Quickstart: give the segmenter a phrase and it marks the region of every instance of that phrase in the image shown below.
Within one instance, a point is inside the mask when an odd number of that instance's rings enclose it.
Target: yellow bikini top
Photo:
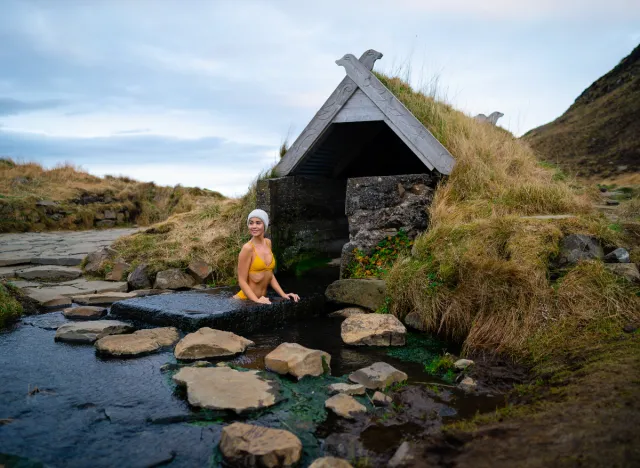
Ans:
[[[275,267],[276,263],[275,258],[270,248],[270,251],[272,256],[272,260],[270,264],[266,265],[264,261],[258,254],[254,244],[250,242],[255,254],[252,262],[249,269],[249,273],[258,273],[266,271],[272,271]]]

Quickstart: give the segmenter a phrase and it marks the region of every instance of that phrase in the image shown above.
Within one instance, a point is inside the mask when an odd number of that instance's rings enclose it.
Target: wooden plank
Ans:
[[[353,81],[381,110],[393,125],[392,129],[404,140],[411,143],[410,147],[416,154],[428,167],[437,169],[441,173],[447,175],[451,173],[455,161],[449,152],[383,84],[350,53],[335,62],[344,67],[348,75]]]
[[[385,119],[385,115],[381,111],[362,90],[358,89],[339,111],[332,122],[337,123],[368,121],[381,121]]]
[[[350,77],[346,76],[315,115],[286,153],[275,168],[275,173],[279,176],[285,176],[291,173],[300,163],[307,152],[324,132],[331,123],[332,120],[342,107],[356,91],[358,87]],[[382,54],[374,50],[370,49],[363,53],[360,59],[362,66],[366,69],[371,70],[376,60],[382,57]]]

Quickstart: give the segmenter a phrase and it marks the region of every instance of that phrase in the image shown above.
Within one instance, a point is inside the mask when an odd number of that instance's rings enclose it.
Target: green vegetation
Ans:
[[[425,364],[425,371],[430,374],[436,376],[443,378],[444,381],[452,382],[455,378],[455,370],[454,363],[455,361],[452,355],[446,354],[436,358]]]
[[[12,285],[6,284],[0,284],[0,329],[19,319],[23,313],[23,308],[19,301],[15,297],[16,293]]]
[[[567,234],[580,233],[596,236],[607,245],[619,245],[622,235],[608,228],[610,221],[592,212],[590,194],[579,191],[558,175],[556,169],[541,166],[530,148],[502,130],[478,122],[422,93],[416,92],[399,79],[379,75],[380,79],[453,154],[456,164],[451,175],[438,186],[430,210],[430,229],[415,240],[411,256],[404,257],[395,263],[387,278],[388,294],[392,298],[391,311],[401,317],[412,311],[419,313],[430,331],[462,343],[465,351],[505,352],[519,357],[532,357],[532,340],[558,335],[558,323],[577,331],[582,330],[586,322],[601,317],[619,325],[640,313],[640,305],[632,285],[620,282],[599,263],[579,267],[570,271],[554,290],[548,272],[551,259],[557,254],[560,239]],[[574,214],[574,218],[551,220],[531,219],[529,215]],[[615,296],[603,295],[602,286]]]
[[[382,277],[386,276],[398,257],[409,253],[414,242],[409,239],[405,231],[401,230],[394,236],[388,236],[377,244],[372,253],[368,255],[359,249],[354,249],[353,254],[353,259],[347,267],[347,276],[353,278]]]

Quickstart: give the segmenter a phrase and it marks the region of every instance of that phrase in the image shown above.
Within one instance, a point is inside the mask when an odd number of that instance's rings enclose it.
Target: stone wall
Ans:
[[[404,230],[410,238],[414,238],[428,227],[428,208],[432,200],[437,179],[429,174],[406,175],[353,178],[347,182],[345,207],[349,225],[349,242],[343,246],[341,258],[341,277],[343,277],[347,266],[352,261],[352,252],[356,248],[368,253],[385,237],[396,235],[400,229]]]
[[[329,258],[339,258],[342,247],[348,240],[348,226],[345,214],[345,198],[347,181],[316,177],[291,176],[279,178],[258,181],[257,206],[269,213],[271,224],[267,236],[272,239],[275,253],[280,261],[280,267],[289,266],[306,256],[317,256]]]

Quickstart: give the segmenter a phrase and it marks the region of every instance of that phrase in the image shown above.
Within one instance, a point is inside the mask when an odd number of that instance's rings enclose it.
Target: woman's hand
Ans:
[[[286,294],[282,297],[295,301],[293,302],[297,302],[301,299],[300,298],[297,294],[291,293],[287,293],[289,294]]]
[[[258,298],[256,302],[262,304],[271,304],[270,300],[267,297],[263,296],[259,298]]]

